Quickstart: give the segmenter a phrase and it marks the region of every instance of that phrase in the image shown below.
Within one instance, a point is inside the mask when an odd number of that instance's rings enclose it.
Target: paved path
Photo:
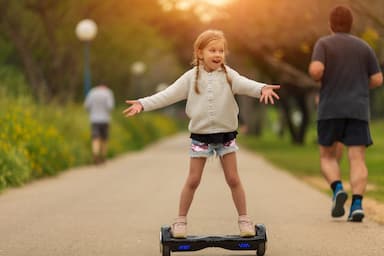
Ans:
[[[155,144],[140,152],[125,155],[109,162],[102,167],[84,167],[68,171],[59,176],[38,181],[21,188],[11,189],[0,195],[0,256],[124,256],[159,256],[159,230],[161,225],[170,223],[177,212],[178,196],[187,173],[188,163],[188,142],[187,135],[181,134]],[[239,167],[247,195],[249,213],[255,221],[266,225],[269,239],[266,256],[311,256],[322,255],[374,256],[384,255],[384,227],[369,221],[359,224],[346,222],[344,218],[333,221],[329,216],[330,198],[272,166],[256,155],[241,149],[238,155]],[[195,197],[189,216],[189,230],[191,234],[237,234],[236,214],[230,194],[216,158],[207,163],[202,183]],[[213,248],[191,253],[173,253],[180,256],[191,255],[255,255],[254,252],[236,252]]]

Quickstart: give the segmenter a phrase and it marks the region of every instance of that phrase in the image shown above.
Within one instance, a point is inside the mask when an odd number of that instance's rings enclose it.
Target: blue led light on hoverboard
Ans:
[[[190,250],[191,246],[192,245],[180,245],[179,247],[178,245],[178,250],[183,251],[185,251]]]
[[[251,248],[251,245],[248,243],[240,243],[238,244],[239,248],[243,249],[250,248]]]

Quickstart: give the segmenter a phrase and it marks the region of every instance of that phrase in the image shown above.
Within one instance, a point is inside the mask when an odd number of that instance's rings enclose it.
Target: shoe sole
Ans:
[[[184,239],[187,237],[184,235],[172,235],[172,238],[180,239]]]
[[[183,239],[187,238],[186,233],[173,233],[171,230],[171,234],[172,238]]]
[[[240,233],[240,237],[253,237],[257,234],[254,233],[248,232],[242,232],[244,233]]]
[[[336,197],[334,201],[334,205],[331,213],[332,217],[341,217],[345,214],[344,205],[346,201],[348,196],[346,192],[342,191],[340,191],[340,192],[336,194]]]
[[[351,215],[348,219],[348,221],[353,222],[362,222],[363,219],[365,215],[364,214],[363,210],[356,210],[354,211],[353,211]]]

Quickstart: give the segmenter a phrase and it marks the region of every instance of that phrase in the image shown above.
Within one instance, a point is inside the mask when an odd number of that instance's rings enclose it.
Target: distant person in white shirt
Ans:
[[[107,150],[107,144],[109,133],[110,114],[115,104],[113,92],[105,85],[99,85],[90,90],[90,91],[87,95],[84,103],[84,107],[88,110],[91,125],[92,147],[93,159],[95,164],[99,164],[104,162],[106,158]]]
[[[242,76],[225,64],[225,56],[227,52],[227,42],[222,31],[216,30],[207,30],[198,36],[194,44],[194,57],[193,61],[194,67],[185,73],[166,89],[154,95],[136,100],[127,100],[126,102],[131,105],[122,112],[128,117],[133,116],[143,111],[149,111],[167,106],[182,100],[186,99],[186,113],[190,120],[189,129],[191,133],[190,160],[190,169],[188,177],[181,193],[178,216],[171,227],[172,236],[176,238],[186,238],[187,215],[193,199],[194,194],[200,182],[207,158],[216,154],[220,159],[227,183],[231,190],[234,203],[238,213],[238,221],[241,237],[255,236],[255,228],[247,212],[245,194],[237,169],[236,151],[238,150],[235,139],[237,134],[239,109],[234,96],[236,94],[246,95],[260,98],[260,102],[269,103],[274,103],[274,98],[279,100],[279,96],[273,91],[281,87],[257,82]]]

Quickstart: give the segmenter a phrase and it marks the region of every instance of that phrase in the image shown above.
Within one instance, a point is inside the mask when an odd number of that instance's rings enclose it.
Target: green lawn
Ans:
[[[320,171],[318,146],[316,142],[316,134],[315,127],[311,127],[306,138],[306,143],[304,146],[292,145],[287,132],[283,137],[279,137],[271,131],[266,129],[261,137],[240,135],[238,141],[244,146],[249,149],[257,152],[263,156],[269,161],[275,165],[290,172],[294,175],[300,178],[311,176],[322,177]],[[368,148],[366,154],[367,164],[369,171],[369,183],[374,184],[374,189],[367,192],[366,195],[384,203],[384,121],[376,121],[371,123],[371,131],[374,142],[374,145]],[[344,182],[348,182],[348,162],[344,151],[342,162],[342,173]]]

